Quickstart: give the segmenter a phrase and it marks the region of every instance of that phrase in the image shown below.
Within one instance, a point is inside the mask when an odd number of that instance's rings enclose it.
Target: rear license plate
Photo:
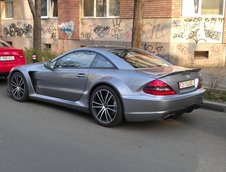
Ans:
[[[14,60],[14,56],[0,56],[0,61],[10,61]]]
[[[190,87],[194,87],[195,85],[195,80],[189,80],[187,81],[179,82],[179,89],[189,88]]]

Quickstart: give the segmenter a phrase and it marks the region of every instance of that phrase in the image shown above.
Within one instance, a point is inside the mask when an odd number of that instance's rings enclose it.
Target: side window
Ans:
[[[96,58],[95,58],[93,63],[91,67],[94,68],[110,68],[111,69],[116,68],[112,63],[102,56],[101,55],[97,55]]]
[[[84,68],[89,68],[91,65],[96,55],[96,53],[88,51],[78,51],[76,52],[75,52],[68,54],[57,60],[56,65],[56,67],[67,67]]]

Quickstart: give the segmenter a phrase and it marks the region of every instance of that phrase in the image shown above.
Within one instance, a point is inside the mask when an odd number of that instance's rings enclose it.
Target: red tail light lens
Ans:
[[[169,85],[164,82],[160,80],[155,80],[151,82],[146,85],[143,90],[145,93],[155,95],[173,95],[177,93],[169,86]]]
[[[203,88],[203,80],[201,76],[199,79],[198,88]]]

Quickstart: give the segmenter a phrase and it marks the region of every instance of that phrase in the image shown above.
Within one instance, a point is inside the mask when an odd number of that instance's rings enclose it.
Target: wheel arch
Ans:
[[[33,87],[31,83],[32,82],[30,77],[29,73],[27,73],[22,70],[18,69],[15,69],[11,71],[9,76],[8,77],[8,84],[13,74],[18,72],[19,73],[23,76],[27,85],[28,89],[28,93],[30,96],[30,93],[34,92],[33,89]]]

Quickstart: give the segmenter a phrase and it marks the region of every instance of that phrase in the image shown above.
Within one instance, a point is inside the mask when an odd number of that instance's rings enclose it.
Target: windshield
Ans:
[[[170,64],[162,59],[152,55],[146,52],[135,50],[113,50],[111,52],[123,59],[135,68],[147,68],[158,67],[162,67],[169,66]]]

